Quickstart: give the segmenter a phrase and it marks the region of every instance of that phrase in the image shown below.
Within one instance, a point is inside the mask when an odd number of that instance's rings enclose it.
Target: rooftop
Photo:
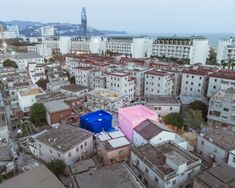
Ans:
[[[122,108],[121,107],[118,111],[118,113],[120,113],[125,117],[131,121],[133,121],[140,120],[144,118],[148,119],[151,116],[156,116],[156,113],[146,107],[142,105],[137,105],[128,107]]]
[[[214,143],[214,144],[227,151],[230,151],[235,149],[235,132],[229,129],[215,128],[211,128],[201,136],[204,138]]]
[[[4,162],[11,161],[13,160],[10,154],[10,146],[0,146],[0,162]]]
[[[59,100],[48,101],[44,103],[44,106],[47,112],[51,113],[58,112],[71,109],[71,107],[66,103],[65,103],[63,99]]]
[[[217,72],[212,73],[209,77],[219,78],[231,80],[235,80],[235,70],[220,70]]]
[[[169,175],[174,176],[176,175],[176,171],[169,166],[166,162],[166,158],[170,159],[172,161],[176,164],[179,165],[182,163],[187,163],[188,168],[191,164],[196,164],[200,165],[201,162],[199,158],[189,152],[174,144],[170,141],[160,144],[155,147],[150,144],[143,145],[136,148],[133,148],[133,152],[144,162],[153,170],[160,176],[163,177]]]
[[[83,129],[76,127],[75,127],[68,125],[62,125],[57,128],[52,129],[37,137],[36,136],[36,140],[40,141],[49,146],[54,148],[54,149],[64,153],[83,142],[84,141],[93,135],[92,133]]]
[[[1,188],[47,188],[45,187],[52,188],[65,188],[63,185],[56,177],[46,166],[42,165],[39,166],[31,170],[24,173],[20,174],[5,181],[0,185]]]
[[[42,103],[53,100],[65,99],[66,97],[63,93],[59,92],[51,92],[49,93],[48,93],[41,95],[36,96],[37,103],[38,102]]]
[[[79,174],[78,173],[75,177],[79,187],[82,188],[115,188],[139,188],[144,187],[137,180],[136,178],[125,164],[121,163],[119,164],[113,165],[101,168],[93,171],[89,171]]]
[[[72,84],[70,85],[62,86],[61,89],[66,90],[73,92],[77,92],[82,91],[86,89],[88,89],[88,87],[82,85]]]
[[[123,98],[125,96],[123,95],[122,95],[117,92],[112,91],[108,89],[100,88],[98,88],[89,92],[89,95],[96,96],[109,100],[113,100],[115,101]]]
[[[167,76],[170,74],[168,72],[155,70],[153,70],[145,72],[145,74],[157,76]]]
[[[42,58],[42,56],[35,52],[29,52],[25,53],[21,52],[23,53],[17,53],[15,56],[16,59],[29,59],[38,58]]]
[[[135,126],[134,130],[147,140],[150,140],[151,139],[163,131],[171,132],[173,132],[168,129],[164,127],[156,122],[151,120],[146,120],[140,124],[136,127]]]
[[[221,187],[228,188],[234,188],[235,186],[235,169],[225,164],[221,164],[208,170],[198,175],[195,179],[198,182],[204,187],[207,188],[223,188]]]
[[[43,90],[38,87],[30,87],[32,88],[28,88],[24,90],[20,91],[19,92],[19,93],[22,97],[36,95],[44,94]]]
[[[181,105],[181,103],[173,96],[147,96],[146,99],[147,103],[162,104],[173,105],[171,104],[177,105]]]

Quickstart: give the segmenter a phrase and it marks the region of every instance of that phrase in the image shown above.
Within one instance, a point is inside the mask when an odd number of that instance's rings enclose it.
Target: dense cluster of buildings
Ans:
[[[158,187],[163,188],[198,187],[202,188],[214,187],[218,185],[232,187],[235,181],[234,173],[235,163],[235,132],[233,127],[235,123],[235,70],[224,70],[219,66],[205,65],[209,54],[208,40],[203,37],[160,37],[153,39],[146,37],[90,37],[86,36],[87,29],[86,16],[83,9],[83,36],[77,37],[54,37],[54,28],[49,26],[40,28],[44,37],[23,39],[29,43],[28,52],[20,52],[0,55],[0,76],[1,80],[0,105],[0,173],[8,173],[23,165],[18,163],[18,157],[25,154],[16,152],[12,143],[16,142],[15,134],[21,138],[19,142],[21,149],[33,155],[34,159],[48,163],[55,160],[62,160],[69,169],[69,184],[63,183],[71,187]],[[207,125],[196,135],[195,144],[184,135],[185,131],[181,130],[176,131],[162,121],[162,117],[171,113],[181,113],[187,105],[196,100],[204,102],[208,106]],[[31,163],[27,167],[29,171],[4,182],[3,186],[15,185],[18,180],[22,182],[18,186],[27,187],[22,181],[31,176],[37,176],[35,183],[40,185],[43,179],[47,182],[43,186],[54,187],[64,187],[42,164]],[[220,42],[217,57],[219,64],[233,59],[233,39]],[[45,121],[39,126],[34,122],[30,122],[30,109],[35,104],[41,104],[45,114]],[[56,54],[63,54],[66,61],[51,61],[52,52]],[[3,65],[6,60],[15,62],[16,66],[11,68]],[[178,64],[173,60],[183,60],[189,64]],[[47,175],[46,179],[43,174]]]

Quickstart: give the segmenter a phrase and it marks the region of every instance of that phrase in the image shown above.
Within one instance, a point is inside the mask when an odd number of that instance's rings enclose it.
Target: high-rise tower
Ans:
[[[87,34],[87,23],[86,8],[84,7],[82,7],[81,16],[81,34],[82,36],[86,36]]]

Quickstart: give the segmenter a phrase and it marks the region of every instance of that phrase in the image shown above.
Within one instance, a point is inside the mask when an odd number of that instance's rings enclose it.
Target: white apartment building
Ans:
[[[226,64],[227,63],[231,60],[234,60],[235,58],[235,38],[232,38],[232,37],[228,39],[223,39],[219,40],[217,51],[217,58],[216,56],[217,63],[221,64],[223,60]]]
[[[106,38],[100,37],[76,37],[71,39],[71,53],[76,53],[74,54],[81,53],[92,53],[101,54],[105,54],[106,48]]]
[[[44,44],[46,44],[46,46],[50,49],[51,49],[52,53],[53,51],[55,52],[59,52],[63,54],[66,54],[70,53],[71,49],[71,38],[67,36],[62,36],[58,37],[51,37],[43,38],[45,39],[41,42]]]
[[[11,56],[9,56],[9,60],[10,59],[16,62],[16,63],[18,67],[19,72],[26,72],[26,71],[28,64],[29,63],[33,63],[31,62],[38,64],[43,64],[44,62],[44,58],[42,56],[35,52],[29,52],[25,53],[17,53]]]
[[[35,138],[35,149],[33,154],[37,157],[41,159],[46,162],[57,159],[62,160],[66,163],[64,164],[70,165],[77,161],[85,159],[89,157],[93,152],[93,134],[90,132],[80,128],[69,125],[61,125],[57,128],[51,129],[40,135]]]
[[[226,163],[230,166],[235,167],[235,154],[234,156],[235,150],[235,134],[233,129],[217,128],[211,128],[204,133],[199,135],[197,141],[197,153],[199,154],[206,159],[209,160],[214,163]]]
[[[208,124],[217,126],[224,125],[231,125],[235,126],[235,88],[233,87],[232,87],[225,90],[220,90],[210,98],[208,113],[208,117],[207,115],[208,120]]]
[[[121,36],[118,36],[114,37],[108,37],[107,39],[106,46],[106,50],[108,50],[115,53],[118,53],[130,56],[131,57],[137,58],[141,58],[150,57],[151,41],[149,38],[143,37],[129,37]]]
[[[52,49],[51,48],[46,45],[48,44],[42,43],[37,43],[33,45],[29,45],[28,47],[28,51],[31,52],[35,52],[44,57],[47,58],[51,57],[52,53]]]
[[[181,104],[179,100],[177,100],[177,98],[173,96],[147,96],[146,99],[146,107],[147,107],[157,113],[158,115],[163,116],[164,116],[170,113],[180,113],[181,111]]]
[[[151,55],[153,56],[164,57],[169,57],[181,59],[185,59],[189,60],[191,65],[192,64],[199,63],[206,64],[207,57],[208,59],[210,47],[209,49],[208,39],[207,39],[203,37],[159,37],[153,41],[152,47],[152,51]]]
[[[144,94],[145,96],[152,95],[172,95],[173,93],[174,82],[173,77],[170,73],[164,71],[152,70],[151,71],[145,72],[145,89]]]
[[[183,149],[172,142],[168,141],[161,144],[155,146],[155,147],[150,144],[146,144],[132,149],[131,154],[131,159],[132,169],[147,187],[170,188],[178,188],[184,186],[186,187],[190,185],[189,179],[192,178],[200,172],[201,160],[191,153]]]
[[[36,103],[36,96],[41,95],[46,93],[41,89],[38,87],[30,87],[28,88],[23,89],[25,90],[21,90],[17,92],[18,100],[21,111],[25,113],[25,112],[29,112],[31,106],[35,103]]]
[[[41,34],[43,37],[54,36],[54,32],[55,34],[54,30],[54,26],[44,26],[42,27],[41,28]]]
[[[139,146],[144,145],[148,143],[154,146],[163,143],[167,141],[171,141],[177,145],[185,149],[186,151],[188,148],[188,142],[186,141],[181,137],[164,126],[160,124],[159,123],[148,119],[141,123],[136,127],[134,128],[133,143],[135,146]]]
[[[224,90],[229,88],[230,87],[235,87],[235,71],[233,70],[220,70],[216,72],[215,72],[210,75],[209,76],[209,82],[208,86],[207,97],[211,97],[217,92],[221,89],[223,89]]]
[[[79,67],[74,68],[74,72],[76,83],[76,84],[85,86],[89,88],[90,86],[90,74],[93,69],[92,67],[83,67],[79,66]]]
[[[106,86],[106,77],[104,76],[102,71],[100,70],[94,70],[90,72],[90,89],[92,90],[98,88],[105,88]]]
[[[201,97],[205,95],[206,94],[208,82],[207,77],[209,73],[207,71],[195,69],[190,69],[188,70],[183,70],[182,75],[181,91],[180,95],[183,96],[190,96]]]
[[[131,77],[132,76],[128,73],[118,72],[107,72],[105,73],[106,77],[106,88],[112,91],[120,93],[120,94],[127,95],[129,101],[134,98],[135,88],[135,78]]]
[[[17,25],[7,25],[7,31],[10,32],[14,32],[16,37],[19,37],[19,29]]]
[[[34,84],[41,79],[42,79],[46,80],[47,78],[46,74],[45,73],[45,69],[44,64],[28,63],[28,74],[30,79],[33,84]]]
[[[124,107],[128,100],[128,96],[126,95],[121,94],[117,92],[112,91],[107,89],[99,88],[100,89],[96,89],[89,92],[87,96],[88,106],[93,108],[94,109],[98,107],[98,109],[113,110],[117,110],[120,108]]]

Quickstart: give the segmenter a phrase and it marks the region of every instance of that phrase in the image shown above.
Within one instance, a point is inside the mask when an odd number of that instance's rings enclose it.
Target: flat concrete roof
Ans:
[[[48,101],[44,103],[44,106],[47,112],[51,113],[56,112],[58,112],[71,109],[71,108],[68,104],[64,102],[64,99],[60,99],[62,100],[58,100]]]
[[[127,167],[124,163],[114,165],[105,167],[92,171],[87,171],[83,173],[79,174],[78,173],[75,177],[78,184],[79,188],[139,188],[143,187],[137,180],[136,178]]]
[[[88,87],[82,85],[72,84],[70,85],[62,86],[61,89],[66,90],[73,92],[77,92],[82,91],[86,89],[88,89]]]
[[[1,184],[0,183],[0,188],[65,188],[64,186],[56,177],[46,166],[42,165],[39,166],[31,170],[24,173],[11,178],[5,181]]]
[[[78,145],[93,135],[92,133],[86,130],[76,127],[74,127],[70,125],[61,125],[57,128],[54,128],[49,130],[43,134],[35,138],[37,140],[55,149],[56,150],[61,152],[64,153],[69,150]]]
[[[218,166],[210,168],[209,170],[205,171],[197,176],[195,179],[195,180],[206,188],[214,188],[227,187],[234,188],[235,186],[235,169],[225,164],[219,164]]]
[[[148,96],[146,97],[147,103],[152,103],[161,105],[165,104],[166,105],[179,105],[180,107],[181,103],[173,96]]]
[[[221,148],[227,151],[230,151],[235,149],[235,132],[232,130],[228,128],[229,129],[215,128],[209,128],[208,131],[203,134],[203,138],[204,138],[209,141],[210,141]]]

